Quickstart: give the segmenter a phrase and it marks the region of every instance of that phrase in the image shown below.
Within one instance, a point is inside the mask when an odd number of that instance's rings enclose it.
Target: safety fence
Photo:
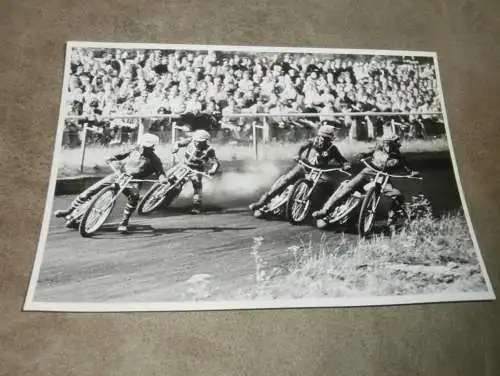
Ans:
[[[218,142],[231,142],[246,145],[253,148],[254,158],[259,159],[259,143],[280,142],[297,142],[313,135],[319,124],[327,123],[334,126],[339,138],[362,140],[372,140],[389,133],[412,138],[426,138],[433,135],[441,135],[445,133],[442,112],[352,112],[334,113],[224,113],[217,122],[218,126],[209,130]],[[63,144],[69,147],[79,147],[81,151],[81,159],[80,170],[84,169],[87,147],[92,144],[98,144],[109,146],[134,143],[143,132],[155,133],[160,137],[161,143],[175,143],[180,137],[188,135],[191,129],[181,121],[181,115],[163,114],[135,114],[131,115],[87,116],[66,116]]]

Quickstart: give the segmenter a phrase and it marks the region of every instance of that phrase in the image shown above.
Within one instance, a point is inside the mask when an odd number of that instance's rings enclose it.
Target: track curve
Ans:
[[[181,207],[169,215],[164,213],[147,216],[134,216],[131,221],[130,234],[123,235],[115,232],[123,202],[119,202],[113,216],[99,233],[92,238],[83,239],[78,232],[64,228],[62,220],[52,219],[35,297],[35,301],[63,301],[94,302],[107,301],[174,300],[182,298],[182,285],[195,275],[216,275],[220,285],[228,288],[242,283],[256,271],[251,249],[254,237],[264,237],[260,251],[269,265],[279,265],[288,260],[287,247],[298,244],[300,240],[312,237],[319,240],[323,232],[307,226],[293,226],[284,221],[255,219],[245,207],[225,208],[208,208],[204,214],[195,216],[183,213]],[[70,197],[56,197],[54,209],[61,208],[68,204]]]
[[[119,200],[110,219],[101,231],[92,238],[82,238],[78,232],[64,228],[63,220],[52,218],[50,224],[34,300],[40,302],[151,302],[180,301],[189,299],[189,284],[193,279],[210,277],[214,279],[221,295],[251,283],[255,270],[255,263],[251,251],[254,237],[264,237],[260,252],[269,267],[286,265],[292,258],[287,248],[303,241],[319,241],[322,237],[333,244],[342,237],[350,241],[357,241],[357,235],[321,231],[307,225],[295,226],[283,221],[275,220],[268,221],[254,218],[245,206],[261,192],[255,192],[252,197],[214,201],[207,195],[205,213],[197,216],[187,214],[189,201],[181,198],[168,213],[155,213],[149,216],[133,216],[131,222],[131,233],[127,235],[118,234],[115,230],[124,204],[123,197]],[[460,201],[451,169],[422,172],[424,183],[401,182],[397,185],[407,195],[422,192],[431,199],[435,209],[442,211],[460,207]],[[66,207],[74,196],[56,196],[52,210]]]

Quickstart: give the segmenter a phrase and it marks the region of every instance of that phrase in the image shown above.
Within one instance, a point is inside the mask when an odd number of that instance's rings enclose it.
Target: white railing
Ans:
[[[440,115],[443,113],[439,111],[428,111],[424,112],[343,112],[321,113],[297,113],[293,112],[273,113],[238,113],[224,114],[223,117],[322,117],[341,117],[348,116],[352,117],[377,116],[423,116]],[[71,120],[87,119],[90,117],[94,117],[100,119],[123,119],[146,118],[156,119],[165,118],[180,118],[182,114],[139,114],[135,114],[91,115],[68,116],[64,119]]]
[[[258,118],[262,119],[262,125],[255,122],[252,123],[252,143],[255,159],[258,159],[258,141],[257,130],[261,129],[263,133],[263,142],[268,142],[269,138],[269,125],[268,118],[320,118],[322,120],[335,117],[351,117],[390,116],[429,116],[442,115],[442,112],[436,111],[427,111],[425,112],[343,112],[321,113],[290,113],[286,112],[280,113],[237,113],[223,114],[221,118]],[[65,120],[79,120],[94,119],[99,121],[103,120],[126,119],[170,119],[171,134],[172,144],[176,142],[178,130],[186,131],[185,127],[178,126],[173,119],[179,119],[182,114],[115,114],[111,115],[93,115],[67,116]],[[81,159],[80,170],[83,171],[85,157],[87,132],[92,130],[90,127],[84,126],[81,143]],[[144,125],[142,121],[138,124],[138,137],[144,132]]]

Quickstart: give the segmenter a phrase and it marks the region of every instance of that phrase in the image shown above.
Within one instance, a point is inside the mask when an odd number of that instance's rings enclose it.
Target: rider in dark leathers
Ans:
[[[398,136],[390,136],[383,139],[382,144],[378,146],[373,150],[367,153],[363,153],[359,156],[365,159],[374,167],[379,170],[386,172],[390,172],[398,169],[402,169],[410,175],[415,177],[419,173],[414,171],[409,167],[407,162],[400,150],[401,144]],[[345,185],[343,190],[331,196],[320,210],[313,212],[313,218],[320,220],[326,217],[336,206],[340,201],[356,190],[361,188],[370,181],[374,174],[373,170],[366,167]],[[391,198],[392,202],[389,211],[388,226],[392,225],[397,217],[402,214],[404,201],[404,195],[389,183],[385,186],[384,195]]]
[[[326,168],[331,161],[336,161],[342,165],[344,169],[350,169],[350,164],[333,143],[335,127],[328,125],[321,125],[316,136],[300,147],[294,160],[304,160],[312,166],[319,168]],[[256,211],[263,207],[274,197],[282,193],[285,188],[305,176],[305,169],[298,163],[284,175],[280,177],[277,183],[256,202],[249,206],[250,209]]]
[[[160,181],[164,181],[166,178],[162,163],[154,151],[155,147],[159,142],[159,138],[155,135],[147,133],[140,138],[138,144],[126,152],[117,154],[107,160],[107,163],[115,162],[125,160],[123,171],[131,175],[133,179],[144,179],[151,175],[157,175]],[[115,178],[115,174],[111,174],[100,180],[79,194],[72,202],[69,208],[64,210],[59,210],[54,213],[56,217],[66,217],[66,227],[73,228],[75,225],[75,218],[72,217],[73,212],[80,206],[92,198],[97,193],[105,187],[111,184]],[[139,183],[132,183],[122,191],[128,200],[124,210],[122,220],[118,227],[118,232],[126,232],[129,220],[136,208],[139,200]]]
[[[211,163],[211,165],[207,172],[209,175],[213,175],[218,171],[220,164],[214,149],[210,144],[210,135],[206,130],[200,129],[194,132],[193,136],[184,140],[177,142],[172,153],[176,154],[181,147],[186,147],[184,155],[186,165],[197,171],[203,172],[206,167],[207,163]],[[198,214],[201,212],[202,196],[202,174],[195,174],[191,176],[191,180],[194,192],[193,197],[193,206],[191,212],[193,214]]]

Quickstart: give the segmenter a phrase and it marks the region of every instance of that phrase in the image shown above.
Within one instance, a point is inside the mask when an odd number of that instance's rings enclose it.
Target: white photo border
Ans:
[[[298,47],[269,46],[172,44],[150,43],[103,42],[68,41],[66,45],[65,56],[58,122],[50,176],[44,209],[44,214],[33,266],[23,307],[23,311],[82,312],[143,312],[196,311],[301,308],[338,308],[403,305],[459,302],[490,301],[497,300],[492,286],[469,212],[469,208],[462,185],[450,132],[441,79],[437,53],[429,51],[363,49]],[[447,293],[433,294],[378,296],[343,298],[257,300],[164,302],[83,303],[61,302],[36,302],[34,298],[48,235],[52,207],[54,202],[58,168],[61,155],[66,106],[67,88],[69,83],[70,59],[73,48],[144,49],[152,50],[156,49],[167,50],[197,51],[250,52],[326,54],[349,55],[394,56],[428,57],[433,58],[438,86],[438,90],[449,150],[461,202],[474,246],[475,253],[481,268],[482,276],[485,281],[487,290],[482,292]]]

